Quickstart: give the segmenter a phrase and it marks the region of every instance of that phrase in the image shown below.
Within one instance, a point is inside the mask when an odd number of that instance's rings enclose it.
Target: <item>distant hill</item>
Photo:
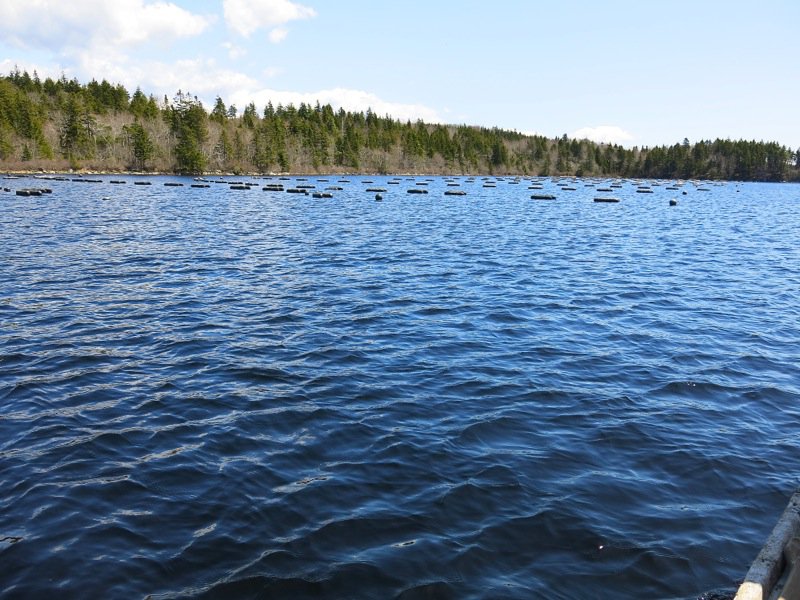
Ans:
[[[255,173],[280,172],[315,173],[348,172],[390,173],[560,175],[776,181],[800,180],[800,148],[795,152],[775,142],[718,140],[634,149],[582,140],[531,136],[497,128],[405,122],[372,113],[336,111],[329,105],[268,105],[261,110],[251,103],[240,111],[219,98],[208,111],[196,97],[180,91],[171,99],[147,95],[137,88],[132,94],[121,85],[95,80],[83,85],[75,79],[43,80],[16,69],[7,76],[0,76],[0,170],[53,170],[83,169],[110,172],[127,170],[192,173],[214,172]]]

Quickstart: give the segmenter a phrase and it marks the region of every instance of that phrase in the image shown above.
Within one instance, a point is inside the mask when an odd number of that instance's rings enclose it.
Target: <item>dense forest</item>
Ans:
[[[121,171],[266,173],[271,172],[324,173],[337,172],[613,176],[617,177],[778,181],[800,180],[800,148],[796,152],[775,142],[718,140],[631,149],[583,140],[524,135],[514,131],[472,126],[404,122],[372,112],[350,112],[327,105],[267,105],[260,110],[252,102],[241,110],[218,97],[209,111],[196,97],[179,90],[173,98],[156,98],[137,89],[131,94],[123,85],[93,80],[86,85],[62,75],[57,81],[15,69],[7,76],[0,76],[0,170],[66,170]]]

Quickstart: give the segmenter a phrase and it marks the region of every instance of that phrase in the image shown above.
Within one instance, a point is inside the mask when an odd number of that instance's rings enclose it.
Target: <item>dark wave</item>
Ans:
[[[521,185],[483,189],[480,182],[461,180],[467,199],[444,196],[445,181],[435,179],[425,200],[409,196],[400,184],[376,204],[355,181],[323,203],[277,192],[229,193],[227,189],[83,186],[55,181],[47,198],[2,196],[0,239],[0,597],[301,598],[729,598],[797,483],[800,310],[797,187],[755,184],[716,186],[702,195],[688,193],[675,208],[662,185],[644,199],[626,182],[617,205],[595,206],[588,187],[546,204],[532,202]],[[556,181],[541,184],[558,195]]]

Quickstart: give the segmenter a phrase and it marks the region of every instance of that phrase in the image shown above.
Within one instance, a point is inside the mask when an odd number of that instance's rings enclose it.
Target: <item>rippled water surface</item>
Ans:
[[[800,449],[800,186],[759,184],[653,186],[653,194],[638,194],[633,181],[612,189],[620,204],[593,203],[603,183],[539,181],[557,200],[531,200],[530,180],[346,178],[332,177],[252,182],[339,188],[330,199],[254,189],[236,191],[221,183],[191,189],[189,179],[150,177],[151,186],[70,181],[2,180],[0,206],[0,597],[121,598],[691,598],[735,589],[798,483]],[[16,197],[14,188],[46,186],[54,192],[41,197]],[[372,185],[387,189],[378,203]]]

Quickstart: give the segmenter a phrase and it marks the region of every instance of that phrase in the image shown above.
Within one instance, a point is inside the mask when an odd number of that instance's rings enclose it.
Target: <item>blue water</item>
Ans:
[[[638,194],[632,181],[613,191],[619,204],[592,203],[601,184],[578,179],[569,192],[548,179],[532,192],[529,180],[442,180],[347,177],[281,181],[285,185],[339,186],[332,199],[211,184],[207,189],[190,188],[191,179],[151,177],[152,186],[98,182],[0,180],[2,187],[52,187],[53,194],[27,198],[0,191],[0,598],[122,598],[689,598],[734,591],[800,481],[800,185],[730,183]],[[554,201],[530,200],[543,191],[557,194]],[[366,187],[386,187],[381,203]],[[424,182],[428,195],[405,192]],[[443,196],[446,189],[462,189],[467,196]]]

